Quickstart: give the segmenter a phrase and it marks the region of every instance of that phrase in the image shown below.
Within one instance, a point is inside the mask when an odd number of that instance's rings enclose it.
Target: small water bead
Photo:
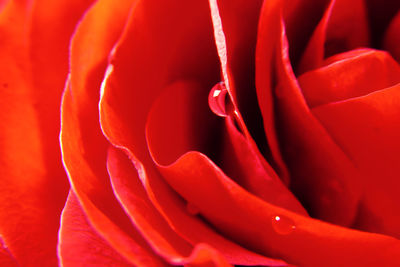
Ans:
[[[226,105],[226,99],[228,92],[225,86],[224,82],[219,82],[212,88],[209,94],[208,99],[210,109],[217,115],[221,117],[225,117],[228,116],[228,113]]]
[[[290,234],[292,232],[296,229],[296,227],[293,220],[285,216],[277,215],[272,218],[272,226],[275,231],[279,234],[284,235]]]

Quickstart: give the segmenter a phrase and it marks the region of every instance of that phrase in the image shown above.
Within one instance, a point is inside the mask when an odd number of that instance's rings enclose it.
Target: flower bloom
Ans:
[[[180,1],[139,0],[55,1],[46,0],[24,1],[0,1],[1,58],[0,69],[1,106],[0,161],[1,166],[0,261],[2,266],[159,266],[177,265],[198,266],[400,266],[399,165],[400,137],[400,17],[398,1],[355,0],[350,3],[343,0],[268,0],[242,1],[238,0]]]

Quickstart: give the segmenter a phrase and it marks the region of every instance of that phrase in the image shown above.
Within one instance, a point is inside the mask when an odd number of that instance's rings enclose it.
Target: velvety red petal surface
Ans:
[[[131,200],[136,194],[140,194],[140,187],[134,187],[134,180],[130,179],[132,172],[138,171],[140,181],[142,182],[150,200],[167,221],[173,230],[194,246],[203,243],[208,244],[217,250],[232,264],[247,265],[256,265],[267,266],[276,264],[275,261],[256,254],[245,249],[223,237],[207,225],[198,215],[198,209],[193,205],[185,201],[170,189],[170,188],[157,174],[152,168],[143,169],[141,163],[136,160],[132,154],[128,153],[131,162],[127,161],[126,157],[121,151],[115,150],[111,150],[110,157],[112,156],[117,163],[124,171],[124,175],[113,177],[113,184],[116,192],[121,202],[127,210],[131,210],[134,206]],[[132,170],[135,166],[137,170]],[[162,225],[162,221],[157,223]],[[139,190],[138,193],[135,189]]]
[[[272,1],[265,3],[261,18],[261,23],[259,29],[259,38],[256,56],[258,60],[256,65],[257,83],[261,106],[268,96],[273,98],[277,119],[277,129],[279,133],[280,143],[291,171],[293,190],[306,206],[312,215],[339,224],[349,225],[356,220],[355,215],[361,199],[363,189],[360,185],[361,179],[355,164],[342,148],[329,134],[309,110],[293,72],[289,59],[288,46],[283,22],[280,18],[280,9],[284,15],[283,1]],[[399,260],[396,255],[399,251],[399,240],[383,236],[378,237],[393,243],[393,254],[376,256],[373,251],[366,253],[370,248],[367,246],[375,246],[380,247],[377,235],[364,233],[352,230],[346,230],[333,226],[337,234],[329,237],[325,236],[324,223],[316,222],[313,234],[309,233],[311,237],[319,239],[308,242],[315,244],[321,242],[319,247],[314,250],[319,252],[312,260],[316,261],[327,246],[346,263],[351,262],[352,256],[355,265],[373,266],[380,261],[386,261],[386,264],[390,265]],[[344,239],[348,240],[346,244],[354,243],[354,247],[348,247],[342,246],[340,251],[331,247],[336,242],[343,243]],[[309,258],[304,254],[299,256],[297,264],[302,261],[307,262]],[[271,116],[266,108],[263,115]],[[364,263],[355,259],[361,257]],[[360,253],[359,256],[351,255],[353,253]],[[321,260],[330,258],[325,255]],[[298,249],[302,251],[303,247],[299,245]],[[288,18],[289,26],[293,26]],[[266,127],[267,135],[270,130]],[[185,164],[183,158],[181,164]],[[326,262],[322,265],[330,264]],[[350,260],[346,262],[346,258]]]
[[[400,83],[392,87],[375,92],[368,95],[321,106],[313,109],[313,113],[330,133],[335,142],[347,153],[357,167],[363,178],[358,187],[362,189],[362,209],[358,218],[355,226],[368,231],[388,234],[400,238],[399,224],[400,226],[400,215],[393,211],[400,209],[400,200],[397,188],[400,186],[398,177],[399,169],[397,154],[400,148],[398,137],[400,133],[399,109],[400,101]]]
[[[210,1],[210,5],[215,5],[216,12],[218,12],[223,26],[223,31],[226,41],[227,70],[229,74],[231,91],[236,103],[238,112],[242,115],[251,136],[246,136],[249,140],[252,136],[255,139],[256,149],[260,149],[264,156],[268,157],[270,164],[279,165],[274,167],[280,173],[279,177],[286,182],[288,177],[282,162],[274,163],[267,145],[263,126],[258,122],[262,121],[261,113],[257,104],[257,95],[255,89],[255,47],[257,39],[257,28],[260,9],[263,1],[246,1],[240,0],[230,1],[220,0],[218,1]]]
[[[182,259],[188,256],[193,247],[190,244],[171,229],[167,223],[153,206],[148,197],[139,179],[137,171],[131,161],[121,152],[115,149],[110,149],[107,164],[108,169],[114,190],[121,203],[132,220],[157,253],[177,264],[182,263]]]
[[[302,73],[320,67],[323,63],[324,58],[335,54],[362,47],[368,47],[369,43],[369,31],[365,4],[363,0],[357,0],[349,2],[345,0],[333,0],[325,10],[324,14],[315,29],[304,51],[296,73]]]
[[[257,67],[258,90],[260,91],[260,102],[263,102],[268,93],[274,97],[276,124],[275,126],[279,132],[280,144],[291,172],[292,190],[306,207],[308,212],[313,216],[339,224],[348,225],[353,221],[361,190],[354,186],[358,174],[353,164],[334,142],[322,126],[312,115],[302,95],[290,65],[288,55],[288,45],[286,41],[284,26],[280,20],[278,11],[274,10],[274,7],[266,5],[262,14],[258,46],[257,50],[259,59]],[[271,47],[270,42],[280,44],[276,47]],[[273,51],[277,51],[277,56],[272,56]],[[267,133],[274,130],[266,128]],[[272,115],[265,112],[266,117]],[[280,26],[280,31],[276,30]],[[274,80],[278,82],[270,83]],[[324,166],[323,168],[315,166]]]
[[[189,202],[194,204],[202,215],[217,229],[237,242],[264,254],[283,259],[292,264],[315,266],[337,266],[343,263],[353,266],[373,266],[373,264],[391,264],[400,262],[399,254],[400,244],[397,239],[381,235],[360,232],[343,228],[295,214],[287,210],[266,203],[251,195],[235,184],[221,172],[221,170],[200,153],[192,152],[184,155],[172,165],[161,168],[161,172],[167,181]]]
[[[329,5],[326,9],[324,15],[315,29],[309,41],[300,61],[298,69],[298,73],[303,73],[310,70],[318,68],[321,65],[325,55],[325,48],[326,34],[329,21],[332,14],[333,7],[335,6],[336,0],[332,0]]]
[[[211,149],[219,149],[216,163],[224,169],[234,179],[246,189],[268,202],[284,207],[302,214],[306,214],[305,210],[277,176],[271,168],[266,168],[267,163],[263,164],[263,158],[255,153],[252,146],[233,124],[233,118],[229,117],[225,121],[211,112],[207,104],[207,96],[197,84],[181,82],[168,86],[154,104],[148,118],[146,131],[148,144],[153,158],[159,165],[169,165],[185,153],[189,151],[202,151],[202,147],[208,142]],[[219,139],[215,138],[222,130],[223,134]],[[205,151],[206,156],[212,154]]]
[[[200,242],[206,242],[217,249],[232,263],[248,265],[268,265],[273,261],[245,250],[218,235],[196,216],[188,212],[185,202],[161,180],[147,151],[144,135],[146,116],[154,102],[168,84],[176,80],[192,81],[195,86],[192,90],[198,88],[204,97],[204,104],[207,108],[207,94],[215,82],[219,81],[218,62],[212,34],[212,27],[207,4],[188,3],[183,6],[177,2],[164,3],[157,9],[149,2],[141,2],[136,7],[129,26],[120,45],[116,48],[115,56],[112,60],[112,70],[104,82],[102,99],[100,103],[101,121],[104,132],[111,142],[116,145],[125,147],[135,154],[130,156],[139,172],[140,178],[152,203],[174,229],[194,245]],[[163,152],[163,161],[167,162],[183,153],[182,148],[188,149],[184,145],[192,139],[191,135],[186,135],[182,141],[168,132],[173,128],[165,128],[165,138],[158,143]],[[188,114],[180,113],[178,117],[183,120],[170,120],[171,123],[184,129]],[[186,103],[183,96],[178,95],[174,100],[190,109],[190,102]],[[185,16],[197,17],[193,24],[181,23]],[[202,143],[202,139],[199,133],[206,130],[199,127],[195,136]],[[208,109],[208,116],[214,120],[218,120]],[[176,147],[167,145],[177,141]],[[191,48],[195,43],[197,48],[194,52]],[[129,205],[127,200],[121,200],[125,205]],[[160,34],[148,35],[147,31]],[[180,12],[179,16],[170,11]],[[131,90],[131,88],[141,88],[141,90]],[[171,51],[172,54],[167,54],[163,51]],[[168,27],[163,21],[169,21]],[[121,188],[115,187],[117,193]],[[160,20],[152,20],[157,16]],[[137,61],[137,66],[131,63]],[[134,66],[134,74],[131,73]],[[208,24],[209,28],[204,26]]]
[[[104,240],[90,224],[74,192],[70,191],[68,198],[61,217],[61,225],[59,235],[59,240],[58,251],[60,259],[60,263],[62,267],[75,266],[134,266],[127,261]],[[158,266],[151,260],[145,259],[141,261],[149,266]]]
[[[71,183],[82,207],[91,225],[108,244],[133,264],[142,265],[144,260],[152,262],[156,265],[162,263],[158,256],[154,254],[141,235],[132,224],[117,200],[112,189],[106,167],[106,162],[108,143],[102,134],[98,120],[98,112],[97,105],[100,94],[101,83],[107,64],[107,59],[109,54],[124,28],[129,11],[134,2],[124,1],[117,5],[110,1],[98,1],[86,15],[77,29],[71,44],[71,64],[70,77],[64,93],[62,108],[62,130],[60,136],[64,163],[68,172]],[[108,25],[108,31],[104,32],[104,24]],[[94,52],[87,54],[88,50]]]
[[[400,82],[400,66],[387,52],[370,49],[359,49],[333,56],[327,59],[328,65],[306,73],[298,77],[298,81],[307,103],[310,108],[332,102],[340,101],[355,97],[362,96],[387,87],[390,87]]]
[[[0,122],[0,143],[1,187],[0,232],[6,245],[21,266],[52,266],[57,265],[56,248],[60,214],[68,192],[68,182],[61,162],[57,137],[59,129],[59,104],[64,82],[68,69],[68,43],[76,23],[91,1],[36,1],[1,1],[0,32],[1,38],[0,51],[0,103],[1,109]],[[50,14],[47,8],[51,8]]]
[[[170,224],[167,223],[150,201],[139,179],[137,171],[131,161],[123,151],[110,147],[109,154],[108,167],[116,194],[127,212],[149,242],[157,252],[176,264],[186,264],[190,266],[207,266],[207,264],[213,264],[210,266],[225,266],[227,260],[235,264],[254,265],[269,264],[270,262],[262,257],[247,251],[219,236],[211,230],[204,227],[195,218],[195,213],[184,212],[184,216],[178,212],[172,217],[167,217]],[[170,228],[169,224],[173,227],[174,231]]]
[[[368,47],[370,44],[370,35],[367,10],[365,0],[354,0],[352,1],[340,0],[331,1],[332,5],[332,10],[328,21],[325,35],[324,52],[324,56],[328,57],[333,55],[339,53],[362,47]]]

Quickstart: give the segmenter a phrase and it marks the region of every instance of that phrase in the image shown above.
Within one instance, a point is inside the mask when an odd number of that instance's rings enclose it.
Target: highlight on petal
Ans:
[[[270,155],[271,153],[266,141],[263,125],[259,123],[262,120],[261,113],[258,106],[253,103],[257,103],[257,96],[255,88],[255,50],[257,38],[257,27],[262,1],[257,0],[253,1],[233,0],[231,1],[220,0],[216,1],[209,1],[211,10],[216,18],[213,20],[216,43],[218,48],[220,35],[224,35],[224,49],[226,56],[225,63],[221,62],[221,68],[225,68],[229,82],[229,91],[232,96],[232,103],[236,119],[240,125],[241,130],[252,147],[255,153],[260,157],[268,157],[268,165],[274,165],[275,171],[279,171],[279,178],[286,183],[288,182],[287,171],[280,162],[276,163],[274,158]],[[237,18],[246,18],[244,21]],[[223,30],[222,34],[217,33]]]
[[[153,252],[141,235],[132,224],[117,200],[112,189],[106,167],[106,160],[108,143],[102,134],[98,117],[98,108],[99,90],[107,65],[107,60],[111,51],[123,31],[132,6],[136,1],[124,1],[117,5],[113,2],[108,0],[101,0],[96,3],[83,19],[72,41],[71,52],[71,69],[70,78],[67,83],[63,98],[62,109],[62,129],[60,135],[64,163],[74,190],[90,223],[100,236],[114,249],[134,264],[141,265],[141,257],[151,258],[157,264],[162,261]],[[92,46],[96,47],[93,54],[87,54],[88,49]],[[108,31],[104,31],[104,22],[108,25]],[[115,17],[115,13],[120,15]]]
[[[197,246],[196,246],[189,260],[189,263],[184,266],[193,267],[228,267],[233,266],[230,264],[221,256],[219,252],[205,244],[201,244]]]
[[[6,244],[2,238],[0,236],[0,246],[1,244],[0,251],[0,266],[9,267],[18,267],[19,265],[17,261],[8,248]]]

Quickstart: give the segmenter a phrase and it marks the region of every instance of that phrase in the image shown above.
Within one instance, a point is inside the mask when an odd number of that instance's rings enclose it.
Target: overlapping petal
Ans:
[[[26,266],[53,266],[57,264],[56,252],[57,232],[59,225],[59,217],[68,192],[68,182],[61,162],[57,137],[59,129],[59,108],[62,89],[68,69],[68,45],[70,37],[78,20],[91,1],[41,1],[1,1],[0,8],[1,61],[0,70],[0,101],[1,111],[0,156],[1,172],[0,187],[1,191],[0,232],[4,242],[19,264]],[[45,10],[51,6],[52,11]]]

